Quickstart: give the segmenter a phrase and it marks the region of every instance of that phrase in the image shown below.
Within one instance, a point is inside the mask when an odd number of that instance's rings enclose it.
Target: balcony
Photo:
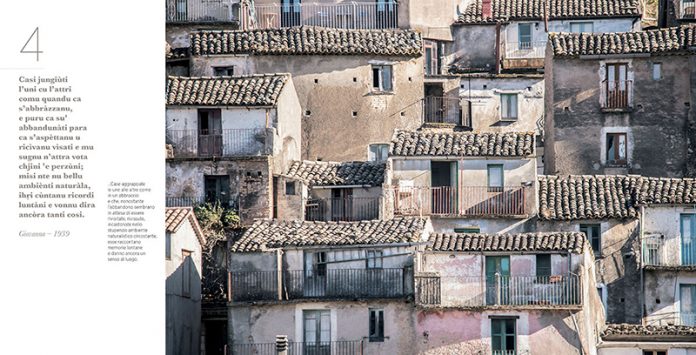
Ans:
[[[267,155],[269,150],[266,143],[271,141],[267,137],[270,131],[261,127],[260,129],[224,129],[215,131],[201,130],[167,130],[166,135],[166,143],[172,146],[172,158],[211,158],[245,156],[250,156]]]
[[[529,188],[525,187],[487,187],[466,186],[462,187],[400,187],[394,188],[389,192],[393,195],[394,207],[394,214],[403,216],[434,215],[481,216],[523,216],[529,214],[526,201]]]
[[[680,5],[679,14],[679,18],[682,19],[688,20],[692,20],[696,19],[696,4],[693,0],[691,1],[681,1]]]
[[[415,276],[415,301],[422,305],[450,307],[488,307],[511,306],[540,307],[554,307],[581,306],[581,285],[579,277],[573,274],[545,276],[503,276],[497,274],[490,277],[470,276],[439,276],[435,275]]]
[[[696,268],[696,239],[692,238],[670,237],[666,237],[659,235],[644,237],[643,246],[643,261],[645,266],[649,268],[679,267]]]
[[[504,55],[502,63],[504,69],[538,69],[544,67],[544,61],[547,41],[539,41],[537,42],[505,42]]]
[[[288,345],[287,355],[364,355],[364,344],[363,340],[356,340],[354,341],[337,341],[315,342],[289,342]],[[231,355],[277,355],[276,344],[275,342],[272,343],[260,343],[238,344],[233,344],[231,350]]]
[[[398,298],[409,297],[412,293],[412,285],[410,279],[410,269],[392,268],[380,269],[331,269],[276,271],[246,271],[230,273],[231,297],[234,302],[265,301],[270,301],[304,299],[361,299]]]
[[[444,124],[468,127],[471,127],[471,124],[467,104],[467,111],[463,112],[460,102],[460,99],[456,97],[442,97],[428,96],[423,99],[423,115],[424,123],[436,125]]]
[[[166,197],[165,203],[166,207],[194,207],[202,204],[206,202],[204,197],[186,196],[180,196],[178,197]]]
[[[631,108],[631,104],[632,80],[624,80],[610,81],[606,80],[602,82],[603,98],[602,109],[610,111],[623,111]]]
[[[199,23],[227,23],[239,21],[237,13],[238,9],[232,1],[226,0],[166,0],[166,22],[174,24]]]
[[[379,219],[380,205],[380,197],[349,197],[347,198],[315,199],[307,199],[305,202],[305,220],[310,221],[355,221]]]
[[[288,4],[256,5],[255,10],[257,26],[262,29],[268,29],[301,26],[316,26],[332,28],[355,29],[389,29],[398,27],[398,6],[395,1],[378,3],[372,2],[352,2],[333,4],[305,3],[293,5]]]

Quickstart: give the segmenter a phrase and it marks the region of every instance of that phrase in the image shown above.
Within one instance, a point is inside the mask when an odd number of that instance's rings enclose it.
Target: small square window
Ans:
[[[661,69],[662,63],[653,63],[652,66],[652,76],[653,80],[659,80],[662,78],[661,75]]]
[[[369,308],[369,342],[384,342],[384,309]]]
[[[500,94],[501,104],[501,120],[517,120],[518,116],[518,105],[517,94]]]
[[[379,269],[383,267],[383,252],[380,250],[371,250],[366,252],[367,259],[366,262],[366,268],[369,269]]]
[[[285,184],[285,194],[288,195],[294,195],[296,194],[295,187],[295,182],[293,181],[287,181]]]
[[[213,67],[214,75],[215,76],[217,77],[222,76],[234,76],[234,66],[223,66],[219,67]]]
[[[389,144],[370,144],[369,147],[368,161],[373,161],[378,162],[387,160],[389,148]]]
[[[393,89],[393,84],[392,80],[393,76],[393,70],[391,65],[372,65],[372,72],[373,78],[372,82],[373,84],[372,86],[374,91],[387,92],[391,92]]]

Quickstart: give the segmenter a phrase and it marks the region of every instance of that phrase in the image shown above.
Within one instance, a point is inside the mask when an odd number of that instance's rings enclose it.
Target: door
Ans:
[[[491,319],[491,339],[492,355],[512,355],[516,354],[516,320],[512,318],[505,319],[504,317],[500,319]]]
[[[376,28],[395,28],[397,25],[397,12],[396,3],[392,0],[376,0]]]
[[[696,285],[692,284],[680,284],[680,317],[681,325],[696,326]]]
[[[486,256],[486,304],[490,305],[495,304],[509,304],[510,298],[509,289],[510,265],[509,256]]]
[[[299,26],[301,23],[301,0],[281,0],[281,27],[288,27]]]
[[[431,161],[431,185],[432,189],[431,204],[431,214],[456,214],[457,208],[457,162],[451,162]]]
[[[199,109],[198,112],[198,155],[201,157],[222,156],[222,152],[223,144],[222,139],[221,116],[221,110]]]
[[[213,204],[219,202],[223,206],[228,206],[230,201],[230,196],[229,189],[230,185],[229,180],[229,176],[225,175],[206,175],[204,178],[205,201]]]
[[[681,249],[681,259],[682,265],[696,265],[696,214],[682,214],[680,217]]]
[[[305,297],[322,297],[326,295],[327,273],[326,256],[326,252],[307,252],[305,255],[305,269],[303,293]]]
[[[303,310],[304,336],[304,355],[331,355],[331,345],[330,312],[329,310]]]
[[[606,100],[606,104],[607,108],[624,108],[628,106],[628,91],[627,70],[627,64],[623,63],[615,63],[611,64],[607,64],[606,81],[606,91],[607,95]]]
[[[519,50],[528,50],[532,48],[532,24],[528,23],[522,23],[518,25],[518,36]]]
[[[351,221],[355,220],[353,214],[353,188],[332,188],[331,211],[331,221]]]

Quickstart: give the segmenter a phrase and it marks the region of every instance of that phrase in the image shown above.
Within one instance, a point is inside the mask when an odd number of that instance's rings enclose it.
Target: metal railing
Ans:
[[[201,196],[200,197],[186,196],[180,197],[166,197],[166,207],[191,207],[200,205],[205,203],[205,198]]]
[[[692,237],[667,237],[660,235],[655,235],[651,236],[646,236],[643,241],[643,261],[646,266],[692,266],[696,265],[696,238]]]
[[[624,80],[612,81],[604,80],[602,84],[605,91],[603,106],[603,108],[612,109],[621,109],[630,107],[630,95],[632,88],[632,80]]]
[[[489,277],[471,276],[439,276],[439,282],[436,282],[434,277],[427,277],[418,282],[426,282],[416,284],[416,300],[424,304],[437,304],[426,296],[436,294],[440,299],[440,306],[468,307],[495,306],[573,306],[581,304],[581,292],[579,276],[573,274],[544,276],[504,276],[497,274]],[[438,286],[441,290],[433,290]]]
[[[348,197],[344,198],[316,199],[305,199],[305,220],[310,221],[350,221],[371,220],[379,218],[380,204],[380,197]]]
[[[287,4],[261,5],[255,5],[256,24],[260,29],[280,28],[306,25],[333,28],[356,29],[386,29],[398,27],[398,6],[395,1],[382,3],[370,2],[355,2],[351,1],[335,4],[303,3],[294,5]]]
[[[238,20],[237,7],[233,6],[232,2],[228,0],[166,0],[166,22],[173,23],[230,22],[234,22]]]
[[[693,1],[684,1],[682,0],[680,6],[680,18],[683,19],[695,19],[696,17],[696,3]]]
[[[377,268],[375,269],[320,269],[310,271],[306,270],[274,271],[250,271],[230,272],[232,300],[241,302],[267,300],[318,299],[388,298],[395,298],[406,297],[412,295],[411,278],[405,268]]]
[[[460,125],[464,125],[462,114],[462,110],[459,98],[447,97],[440,97],[428,96],[423,99],[423,112],[424,122],[429,123],[446,123]]]
[[[287,355],[364,355],[363,340],[355,340],[355,341],[297,342],[288,342]],[[251,343],[249,344],[234,344],[231,348],[232,350],[230,355],[277,355],[276,343]]]
[[[436,275],[417,275],[415,278],[415,300],[417,304],[430,305],[439,305],[441,302],[441,292],[440,277]]]
[[[267,131],[264,127],[255,129],[224,129],[215,131],[209,130],[167,130],[166,135],[166,143],[171,145],[173,149],[173,154],[174,158],[217,157],[246,156],[255,155],[263,155],[267,154],[266,140]]]
[[[420,187],[397,187],[390,190],[393,195],[394,215],[454,215],[471,216],[502,215],[511,216],[524,215],[528,213],[526,205],[526,195],[527,187],[476,187],[472,186],[452,187]]]
[[[546,41],[538,41],[536,42],[505,42],[505,59],[536,59],[545,57]]]

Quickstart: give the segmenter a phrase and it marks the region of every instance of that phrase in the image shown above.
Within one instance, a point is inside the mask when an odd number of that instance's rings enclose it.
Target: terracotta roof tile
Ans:
[[[249,228],[231,246],[231,252],[258,252],[273,248],[315,246],[339,246],[419,242],[425,227],[425,220],[417,218],[396,218],[389,220],[378,220],[354,222],[285,221],[275,220],[258,220]]]
[[[416,57],[421,55],[422,49],[422,39],[419,33],[411,30],[397,29],[387,29],[365,30],[328,28],[306,26],[275,29],[242,30],[232,31],[199,31],[191,34],[191,46],[193,55],[247,54],[264,55],[369,55],[402,56]]]
[[[179,77],[173,76],[168,78],[166,97],[166,104],[171,105],[191,105],[202,106],[209,105],[232,106],[275,106],[279,96],[285,84],[290,78],[289,74],[266,74],[264,75],[253,75],[233,77]]]
[[[640,4],[639,0],[549,0],[549,19],[604,18],[627,17],[640,17]],[[459,17],[458,23],[467,24],[477,24],[511,20],[539,20],[543,18],[545,9],[545,0],[491,0],[491,18],[482,18],[482,0],[473,0]]]
[[[563,251],[567,251],[575,253],[582,253],[586,243],[586,239],[584,233],[574,232],[547,232],[541,233],[499,234],[484,234],[478,233],[468,234],[442,234],[434,233],[430,235],[427,251],[457,252],[503,252],[505,251],[514,252]]]
[[[187,219],[191,224],[193,229],[202,247],[206,245],[205,237],[196,218],[192,207],[167,207],[165,210],[165,231],[171,233],[176,233]]]
[[[294,161],[284,176],[303,181],[311,186],[363,185],[380,186],[384,183],[384,176],[386,167],[386,163],[374,162],[333,162],[311,161]]]
[[[696,46],[696,26],[684,26],[635,32],[613,33],[585,33],[581,34],[573,33],[549,33],[549,40],[551,44],[552,52],[555,57],[575,57],[583,55],[622,55],[647,53],[652,54],[676,54],[688,52],[690,48]]]
[[[606,340],[625,340],[645,337],[652,341],[660,341],[655,338],[683,337],[688,337],[696,341],[696,327],[692,326],[678,325],[650,325],[628,324],[608,324],[601,333],[601,337]]]
[[[392,156],[464,156],[509,157],[524,157],[533,155],[535,147],[533,132],[494,133],[439,131],[420,130],[418,131],[396,131],[392,140],[390,151]]]

